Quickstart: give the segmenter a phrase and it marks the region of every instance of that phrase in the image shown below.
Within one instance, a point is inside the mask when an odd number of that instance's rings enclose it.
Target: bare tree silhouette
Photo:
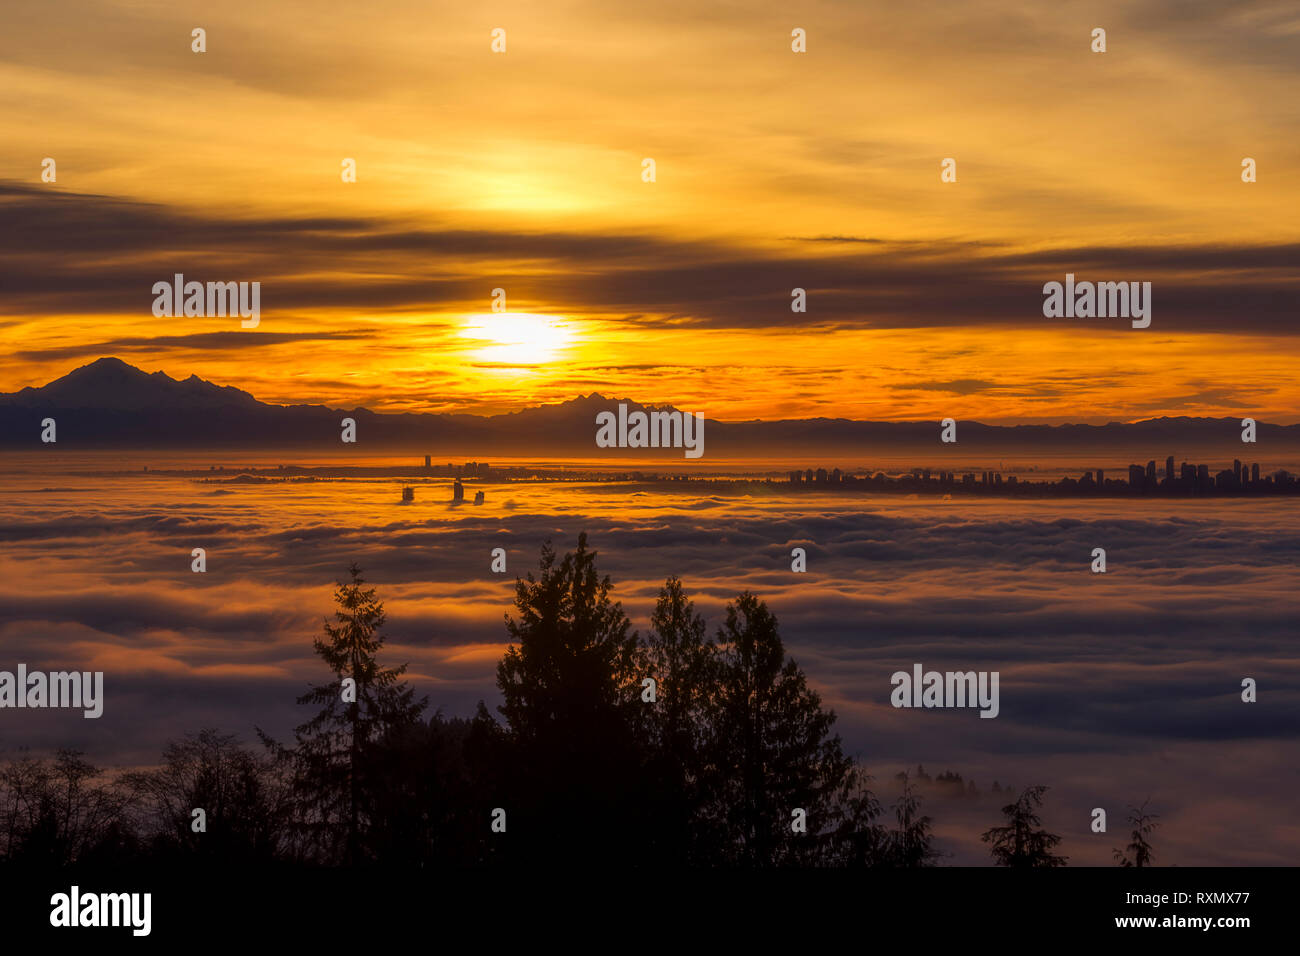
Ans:
[[[99,779],[104,772],[85,760],[81,751],[59,749],[52,763],[26,754],[11,760],[0,772],[0,856],[24,867],[59,867],[112,857],[133,844],[126,817],[128,805],[122,790]]]

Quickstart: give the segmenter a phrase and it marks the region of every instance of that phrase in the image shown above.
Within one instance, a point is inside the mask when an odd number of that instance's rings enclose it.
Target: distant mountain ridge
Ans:
[[[231,386],[219,386],[192,375],[183,381],[175,380],[162,371],[148,373],[116,358],[104,357],[39,388],[28,387],[14,393],[0,393],[0,405],[40,408],[139,410],[163,405],[182,408],[213,409],[231,406],[251,407],[262,404],[250,394]]]
[[[673,409],[593,393],[566,401],[494,416],[424,413],[376,413],[363,408],[337,409],[319,405],[269,405],[238,388],[217,385],[194,376],[179,381],[162,372],[147,373],[116,358],[105,357],[43,386],[0,395],[0,445],[40,447],[40,419],[55,417],[60,447],[319,447],[325,442],[341,449],[386,447],[438,452],[655,457],[674,455],[670,449],[597,449],[594,444],[596,414],[625,402],[631,410]],[[939,444],[939,422],[878,422],[821,418],[797,420],[705,421],[705,456],[753,457],[798,454],[855,454],[925,451],[928,459],[948,458],[974,450],[1146,450],[1149,456],[1187,455],[1237,447],[1256,458],[1275,446],[1300,447],[1300,425],[1258,424],[1259,445],[1245,446],[1240,443],[1240,419],[1180,417],[1101,425],[988,425],[975,421],[959,421],[956,445]],[[345,416],[357,420],[358,444],[340,443],[340,421]]]

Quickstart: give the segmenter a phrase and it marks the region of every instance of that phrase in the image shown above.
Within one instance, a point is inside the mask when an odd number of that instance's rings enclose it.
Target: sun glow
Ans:
[[[573,332],[566,324],[546,316],[524,313],[477,314],[468,318],[460,334],[474,343],[472,354],[475,359],[484,363],[508,365],[541,365],[556,361],[573,340]]]

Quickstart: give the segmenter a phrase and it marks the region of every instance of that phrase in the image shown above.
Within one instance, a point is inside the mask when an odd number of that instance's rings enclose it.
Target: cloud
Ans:
[[[343,341],[367,338],[367,333],[356,331],[315,331],[311,332],[217,332],[176,335],[121,337],[88,344],[17,350],[11,354],[15,359],[41,361],[63,360],[105,355],[121,351],[142,353],[150,356],[174,349],[250,350],[262,347],[313,341]]]
[[[470,714],[477,699],[497,703],[494,677],[517,576],[533,569],[543,540],[566,550],[585,529],[616,595],[643,634],[664,577],[679,574],[713,632],[736,593],[749,588],[770,603],[787,647],[839,718],[846,746],[880,777],[916,763],[977,777],[986,796],[969,805],[929,796],[956,861],[987,862],[976,833],[998,819],[988,783],[1050,783],[1061,819],[1073,820],[1072,802],[1140,800],[1153,790],[1169,820],[1163,843],[1179,862],[1273,860],[1282,852],[1257,832],[1278,826],[1288,781],[1276,771],[1300,750],[1300,666],[1293,645],[1300,539],[1285,501],[1192,511],[1158,502],[1076,502],[1062,515],[1059,502],[876,502],[639,495],[618,487],[564,483],[492,489],[482,510],[448,510],[446,483],[420,484],[415,506],[397,507],[401,481],[232,487],[215,498],[206,485],[168,478],[98,480],[94,491],[28,491],[15,484],[0,511],[0,641],[9,660],[45,668],[92,667],[106,670],[107,715],[96,727],[47,714],[24,724],[20,741],[35,746],[78,745],[99,762],[148,762],[169,736],[209,724],[249,734],[253,723],[283,737],[304,715],[291,701],[323,673],[310,645],[331,605],[332,586],[355,559],[387,605],[388,658],[410,662],[413,684],[447,714]],[[888,705],[891,673],[916,662],[929,669],[996,670],[1001,673],[1001,716],[992,722],[967,711],[897,711]],[[1273,817],[1245,814],[1208,846],[1195,829],[1215,799],[1236,807],[1272,807]],[[1244,675],[1259,681],[1261,703],[1246,705],[1238,697]],[[1091,548],[1108,548],[1108,574],[1089,573]],[[209,550],[206,575],[188,570],[193,546]],[[493,547],[507,549],[508,575],[489,573]],[[790,548],[808,550],[808,573],[790,572]],[[19,744],[12,727],[0,734],[3,749]]]
[[[996,383],[977,379],[964,379],[945,382],[934,381],[906,383],[888,386],[893,390],[904,391],[916,390],[948,392],[956,394],[970,394],[998,387]]]
[[[1162,330],[1293,334],[1293,309],[1300,287],[1293,265],[1300,257],[1300,244],[1084,247],[991,253],[981,243],[883,243],[870,255],[785,256],[741,244],[614,233],[532,232],[416,228],[384,217],[223,218],[149,204],[0,183],[0,207],[11,226],[0,239],[0,281],[7,287],[6,309],[13,314],[89,311],[149,314],[152,284],[179,272],[198,279],[262,281],[264,309],[354,308],[404,310],[483,307],[483,275],[511,275],[512,302],[562,303],[568,307],[621,315],[642,326],[717,328],[901,328],[990,324],[1039,328],[1079,321],[1043,318],[1041,285],[1072,272],[1084,278],[1152,281],[1154,308]],[[807,289],[813,305],[806,314],[790,313],[789,294],[795,286]]]

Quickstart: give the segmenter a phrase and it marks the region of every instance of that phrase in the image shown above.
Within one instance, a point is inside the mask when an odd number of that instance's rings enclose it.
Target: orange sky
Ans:
[[[0,391],[41,384],[100,356],[246,388],[263,400],[492,413],[595,391],[702,410],[712,417],[974,418],[989,421],[1090,421],[1190,414],[1300,421],[1295,355],[1300,16],[1289,3],[1249,2],[1223,9],[1161,2],[1093,4],[1063,13],[1052,4],[658,3],[643,9],[584,3],[165,4],[151,1],[11,9],[0,33],[0,85],[11,93],[0,121],[0,213],[8,222],[0,310]],[[1153,325],[1142,331],[1116,320],[1044,320],[1041,287],[1069,271],[1083,279],[1152,281]],[[178,271],[193,279],[262,282],[262,320],[255,331],[224,318],[154,318],[150,286]],[[808,289],[808,313],[789,312],[792,287]],[[508,315],[490,313],[492,288],[506,289]],[[957,183],[940,183],[939,162],[956,158]],[[1091,30],[1107,28],[1108,52],[1090,52]],[[190,30],[206,28],[208,52],[191,53]],[[1258,183],[1240,181],[1244,156],[1258,160]],[[807,30],[808,53],[790,52],[792,28]],[[340,181],[342,158],[357,159],[358,182]],[[41,159],[56,158],[57,182],[41,183]],[[507,52],[490,51],[492,28],[507,29]],[[643,158],[656,159],[657,182],[641,182]]]

